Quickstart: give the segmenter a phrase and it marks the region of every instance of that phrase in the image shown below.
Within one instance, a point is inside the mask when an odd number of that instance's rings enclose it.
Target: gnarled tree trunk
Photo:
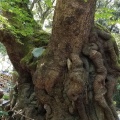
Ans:
[[[18,86],[18,92],[20,96],[18,100],[20,107],[16,105],[18,108],[16,109],[23,109],[24,115],[28,117],[33,118],[36,120],[100,120],[119,120],[115,110],[114,106],[112,102],[112,97],[116,81],[119,75],[120,69],[118,65],[118,51],[116,43],[110,33],[105,29],[99,25],[94,25],[94,16],[95,10],[96,0],[89,0],[86,2],[83,0],[57,0],[57,3],[54,17],[53,28],[51,39],[46,50],[40,58],[39,58],[36,70],[29,67],[34,58],[27,59],[29,60],[24,62],[26,55],[29,56],[28,52],[24,54],[24,50],[25,46],[15,43],[11,46],[12,43],[8,44],[7,37],[4,33],[0,31],[1,36],[5,36],[0,40],[6,47],[10,58],[15,68],[20,76]],[[13,51],[11,50],[17,48],[14,46],[18,46],[19,50]],[[32,101],[36,102],[36,96],[38,101],[38,105]],[[31,44],[28,40],[25,45]],[[15,42],[13,37],[11,37],[11,42],[14,41]],[[34,86],[36,95],[34,93],[33,88]],[[31,51],[31,50],[28,46],[28,50]],[[35,46],[34,43],[33,41],[33,46]],[[26,64],[22,63],[26,62]]]
[[[56,9],[54,17],[52,36],[51,40],[44,56],[40,60],[38,64],[37,69],[34,76],[34,80],[35,88],[37,95],[39,101],[43,104],[46,111],[46,120],[107,120],[118,120],[116,112],[112,103],[112,97],[115,84],[117,78],[119,74],[119,68],[117,62],[117,57],[118,53],[115,41],[113,41],[114,39],[107,30],[98,25],[94,26],[94,16],[96,0],[88,0],[87,2],[83,1],[73,0],[58,0],[57,2]]]

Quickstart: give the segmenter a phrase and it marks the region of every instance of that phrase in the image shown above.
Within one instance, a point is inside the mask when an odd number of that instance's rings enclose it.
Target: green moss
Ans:
[[[35,34],[34,37],[34,41],[33,41],[36,47],[45,46],[48,44],[50,38],[50,34],[43,31],[39,31],[41,32]]]
[[[110,31],[106,28],[98,23],[97,24],[96,22],[95,27],[108,33],[110,33]]]
[[[3,97],[4,100],[9,100],[9,94],[5,94]]]
[[[19,76],[18,72],[14,70],[10,73],[14,76],[15,74],[15,76]]]
[[[21,59],[21,64],[24,66],[26,66],[30,68],[31,69],[37,68],[36,67],[37,63],[38,59],[39,59],[43,56],[45,56],[48,52],[46,49],[43,54],[39,57],[38,58],[34,58],[33,54],[32,53],[33,49],[37,47],[44,46],[46,46],[48,43],[50,38],[50,34],[47,33],[43,31],[40,31],[38,34],[38,32],[32,36],[30,38],[30,36],[23,39],[22,42],[24,42],[24,47],[25,47],[24,51],[25,55],[24,58]]]
[[[45,50],[40,57],[46,57],[44,56],[48,55],[49,51],[50,50],[46,49]]]
[[[31,50],[25,57],[21,59],[21,64],[26,65],[30,64],[31,63],[33,59],[33,54],[32,56]]]
[[[28,52],[32,50],[34,48],[33,39],[32,37],[27,37],[23,39],[23,44],[24,42],[23,46],[24,44],[24,53],[27,54],[28,54]]]
[[[31,69],[35,70],[37,65],[38,61],[35,61],[31,63],[31,65],[30,63],[28,67]]]

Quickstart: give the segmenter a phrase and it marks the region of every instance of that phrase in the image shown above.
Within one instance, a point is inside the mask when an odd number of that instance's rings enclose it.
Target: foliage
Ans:
[[[112,1],[110,0],[98,0],[97,3],[97,7],[95,17],[96,22],[97,22],[105,26],[106,27],[112,32],[118,33],[119,32],[118,25],[117,26],[118,22],[120,25],[120,9],[119,5],[120,7],[120,2],[117,0]]]
[[[1,3],[1,11],[2,11],[0,19],[2,24],[5,25],[5,28],[11,31],[13,34],[20,35],[24,36],[31,35],[34,33],[34,28],[35,22],[34,24],[34,19],[31,18],[31,15],[28,9],[26,9],[27,5],[26,6],[27,2],[29,1],[25,0],[21,5],[21,1],[19,0],[12,0],[10,1],[6,0],[2,0]],[[24,3],[25,5],[23,5]]]
[[[0,29],[3,29],[3,25],[7,26],[7,28],[11,27],[8,21],[8,19],[1,15],[0,16]]]
[[[48,7],[52,7],[52,0],[45,0],[45,2]]]
[[[116,87],[116,90],[114,96],[114,101],[116,101],[116,107],[120,108],[120,81],[119,79]]]
[[[48,43],[50,38],[51,34],[46,33],[48,32],[42,31],[40,31],[34,35],[34,39],[35,37],[34,42],[34,43],[36,47],[43,46],[47,46]]]
[[[55,0],[37,0],[39,1],[33,0],[34,1],[25,0],[21,2],[21,0],[9,0],[11,1],[5,0],[1,0],[0,9],[1,7],[0,16],[0,30],[2,27],[2,29],[4,28],[9,31],[14,35],[18,37],[19,39],[22,36],[27,37],[25,36],[30,36],[36,34],[36,30],[39,29],[39,30],[44,27],[51,28],[52,23],[52,19],[54,8],[53,6],[55,2]],[[44,22],[48,24],[44,25]],[[47,20],[47,22],[44,21]]]
[[[39,23],[43,29],[47,30],[49,30],[47,29],[52,27],[52,22],[54,10],[54,7],[56,0],[40,0],[36,2],[35,1],[35,0],[31,3],[31,9],[33,13],[34,17],[38,24]]]
[[[3,99],[5,100],[9,100],[9,95],[8,94],[4,94]]]

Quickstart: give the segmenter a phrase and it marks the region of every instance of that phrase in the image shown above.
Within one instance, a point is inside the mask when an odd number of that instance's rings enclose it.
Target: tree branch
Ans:
[[[32,4],[31,5],[30,10],[31,12],[33,8],[35,3],[36,3],[40,0],[34,0]]]

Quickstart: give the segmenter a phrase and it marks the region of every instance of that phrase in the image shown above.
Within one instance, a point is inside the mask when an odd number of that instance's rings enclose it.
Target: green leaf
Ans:
[[[51,0],[45,0],[45,2],[48,7],[52,7],[52,3]]]
[[[40,48],[35,48],[32,52],[33,56],[37,58],[40,56],[41,56],[45,49],[42,47],[38,47]]]
[[[1,27],[0,27],[1,29],[3,24],[4,25],[7,27],[11,27],[7,19],[7,18],[4,17],[0,15],[0,21]]]

